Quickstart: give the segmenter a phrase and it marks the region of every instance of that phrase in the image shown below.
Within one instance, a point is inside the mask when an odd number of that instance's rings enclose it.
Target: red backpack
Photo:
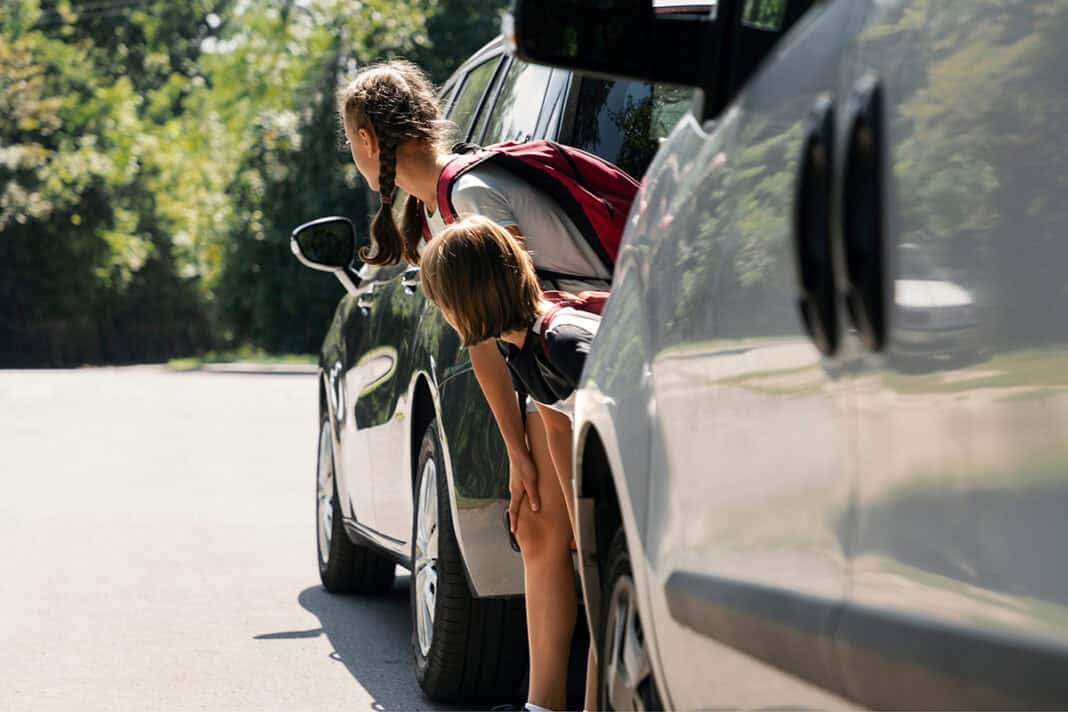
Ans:
[[[506,142],[480,148],[471,144],[459,144],[452,149],[460,154],[446,165],[438,181],[438,207],[445,224],[455,222],[455,210],[450,200],[451,190],[455,182],[462,174],[480,164],[490,162],[501,167],[551,196],[561,207],[610,271],[614,266],[628,213],[639,187],[638,181],[616,166],[595,155],[579,149],[545,140],[524,142]],[[424,236],[429,240],[430,234],[424,220]]]
[[[552,321],[561,310],[568,307],[600,316],[610,295],[609,291],[583,291],[576,295],[566,292],[554,290],[545,290],[542,295],[544,300],[550,302],[554,305],[544,312],[541,320],[540,339],[543,352],[548,356],[548,348],[546,340],[546,333],[550,328]]]

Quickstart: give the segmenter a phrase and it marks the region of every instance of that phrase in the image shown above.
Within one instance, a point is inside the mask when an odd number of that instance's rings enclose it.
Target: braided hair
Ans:
[[[401,227],[397,226],[392,209],[396,191],[396,154],[399,145],[409,141],[429,142],[438,147],[442,146],[445,124],[434,87],[424,72],[417,65],[405,60],[394,60],[363,68],[355,78],[337,92],[337,106],[341,121],[353,129],[363,128],[372,132],[379,143],[379,185],[380,207],[371,224],[372,249],[361,249],[360,260],[377,265],[395,265],[403,259],[413,264],[418,264],[418,248],[422,235],[422,219],[419,203],[413,196],[408,196]]]

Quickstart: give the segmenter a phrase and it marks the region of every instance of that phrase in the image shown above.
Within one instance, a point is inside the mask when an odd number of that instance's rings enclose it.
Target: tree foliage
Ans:
[[[362,227],[372,206],[339,139],[333,96],[338,82],[363,64],[394,56],[414,57],[440,82],[470,52],[493,35],[504,2],[276,0],[7,0],[0,9],[0,301],[0,365],[51,365],[160,359],[214,347],[251,345],[272,350],[315,351],[341,291],[335,280],[299,267],[288,250],[289,233],[298,223],[326,214],[346,214]]]

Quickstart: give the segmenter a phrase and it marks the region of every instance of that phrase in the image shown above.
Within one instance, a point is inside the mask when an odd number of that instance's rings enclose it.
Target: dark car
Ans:
[[[819,709],[866,706],[882,709],[1068,709],[1068,344],[1068,199],[1066,44],[1068,3],[997,0],[720,0],[714,13],[685,22],[656,18],[635,0],[520,0],[514,13],[519,55],[560,66],[692,84],[702,99],[677,124],[651,164],[621,244],[612,290],[575,402],[575,482],[585,600],[598,644],[602,709]],[[693,62],[663,61],[681,46]],[[923,355],[924,369],[900,368]],[[940,358],[964,351],[984,358]]]
[[[346,220],[324,219],[298,229],[293,248],[306,265],[334,270],[349,292],[341,299],[321,351],[318,513],[319,568],[324,586],[331,591],[381,592],[392,585],[395,563],[412,570],[413,649],[419,683],[427,694],[436,699],[511,698],[520,687],[527,666],[521,558],[511,547],[504,520],[509,493],[505,447],[457,336],[420,292],[418,268],[352,265],[356,245],[367,241],[364,225],[355,240]],[[462,65],[440,91],[450,120],[456,124],[455,140],[487,144],[501,141],[549,138],[596,153],[640,177],[665,131],[689,105],[689,93],[641,82],[579,78],[570,72],[521,63],[510,56],[500,40],[489,44]]]

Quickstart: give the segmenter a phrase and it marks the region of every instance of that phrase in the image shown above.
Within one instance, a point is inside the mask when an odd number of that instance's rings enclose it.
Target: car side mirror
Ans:
[[[555,66],[609,78],[626,78],[700,88],[705,92],[706,112],[718,113],[723,104],[722,56],[728,44],[720,38],[735,3],[731,0],[710,0],[706,6],[686,5],[685,12],[676,12],[677,7],[655,7],[655,0],[600,0],[594,4],[587,0],[515,0],[513,15],[505,20],[503,33],[513,44],[515,54],[524,61]]]
[[[350,293],[357,291],[360,283],[359,274],[354,265],[361,245],[354,226],[348,218],[335,216],[321,218],[298,226],[291,235],[291,250],[300,262],[310,268],[322,271],[332,272]]]

